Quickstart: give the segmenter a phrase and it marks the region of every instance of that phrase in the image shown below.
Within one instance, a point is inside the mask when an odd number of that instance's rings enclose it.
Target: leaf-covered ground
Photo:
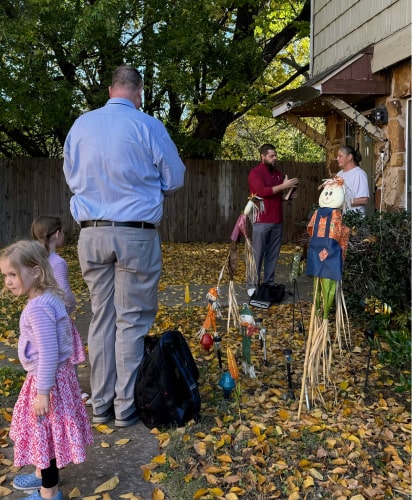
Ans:
[[[301,417],[297,419],[300,397],[306,335],[309,325],[311,303],[301,301],[297,304],[283,304],[258,312],[267,331],[267,364],[258,336],[252,336],[252,360],[258,378],[252,379],[241,372],[241,334],[232,328],[227,331],[225,318],[228,312],[223,308],[223,320],[218,322],[218,330],[222,337],[223,370],[227,370],[226,347],[230,347],[234,353],[240,370],[238,398],[225,399],[218,383],[222,374],[216,352],[202,350],[197,334],[206,316],[206,299],[194,303],[181,301],[175,306],[161,305],[152,333],[157,334],[169,328],[178,328],[186,337],[200,371],[200,389],[202,400],[201,420],[176,430],[153,429],[159,441],[159,454],[143,468],[144,477],[157,485],[153,498],[177,500],[202,499],[251,499],[264,500],[273,498],[296,499],[334,498],[339,499],[405,499],[411,496],[411,428],[410,395],[397,392],[396,379],[388,370],[378,364],[376,352],[372,351],[369,379],[365,391],[365,377],[369,346],[364,335],[366,317],[351,318],[352,349],[335,353],[333,365],[333,383],[322,388],[323,403],[316,400],[309,410],[303,402]],[[223,244],[178,244],[168,243],[163,245],[163,272],[160,289],[165,293],[181,285],[182,292],[187,283],[195,291],[196,285],[215,284],[227,257],[228,247]],[[72,287],[79,301],[87,300],[87,291],[80,274],[75,248],[70,246],[63,252],[70,266]],[[0,340],[10,344],[16,339],[15,324],[20,305],[14,301],[16,311],[3,304],[0,325]],[[292,349],[291,372],[293,395],[288,385],[286,360],[283,352],[285,348]],[[240,259],[235,281],[242,283],[245,270]],[[285,263],[290,262],[292,249],[284,247],[281,255]]]

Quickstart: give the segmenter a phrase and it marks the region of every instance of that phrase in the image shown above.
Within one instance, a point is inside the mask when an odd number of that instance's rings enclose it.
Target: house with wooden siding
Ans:
[[[299,88],[282,92],[277,96],[273,106],[273,116],[283,118],[326,149],[326,167],[332,177],[338,170],[336,159],[338,147],[345,144],[358,148],[362,156],[361,166],[368,174],[371,196],[368,210],[379,209],[389,211],[404,209],[411,210],[411,156],[412,126],[411,73],[412,38],[411,23],[412,0],[311,0],[311,32],[310,79]],[[323,117],[325,124],[325,133],[321,134],[308,125],[307,117]]]

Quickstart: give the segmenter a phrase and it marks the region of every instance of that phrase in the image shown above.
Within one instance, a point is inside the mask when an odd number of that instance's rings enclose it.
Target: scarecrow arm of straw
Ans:
[[[230,246],[229,259],[229,263],[228,268],[230,280],[233,280],[237,269],[238,263],[238,258],[237,243],[234,241],[232,241]]]

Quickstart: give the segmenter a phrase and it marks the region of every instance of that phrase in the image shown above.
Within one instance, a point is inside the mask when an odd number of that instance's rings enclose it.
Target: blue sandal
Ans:
[[[16,490],[25,491],[31,491],[40,489],[42,483],[42,479],[37,478],[34,472],[30,474],[23,474],[16,476],[13,482],[13,486]]]
[[[45,500],[41,496],[39,491],[36,492],[21,500]],[[50,500],[63,500],[63,495],[61,491],[59,489],[58,493]]]

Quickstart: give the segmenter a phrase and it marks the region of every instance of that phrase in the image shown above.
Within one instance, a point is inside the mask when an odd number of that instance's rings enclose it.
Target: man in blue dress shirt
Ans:
[[[138,420],[134,402],[134,386],[144,350],[144,338],[153,324],[158,308],[158,284],[161,272],[161,244],[157,227],[162,219],[164,196],[182,187],[184,183],[185,167],[171,138],[161,122],[139,110],[142,102],[143,81],[140,73],[132,67],[120,66],[114,71],[106,105],[98,109],[85,113],[76,120],[68,134],[64,148],[64,174],[68,185],[73,194],[70,203],[72,215],[81,228],[78,244],[78,254],[83,276],[89,288],[93,316],[89,327],[88,346],[91,371],[91,386],[94,423],[105,423],[114,418],[117,427],[133,426]]]

